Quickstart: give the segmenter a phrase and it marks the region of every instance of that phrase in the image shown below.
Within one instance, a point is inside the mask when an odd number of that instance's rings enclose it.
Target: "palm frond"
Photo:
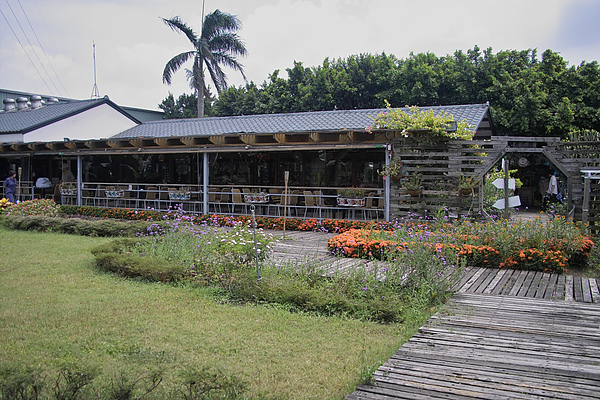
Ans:
[[[191,27],[187,26],[178,16],[176,16],[170,19],[161,18],[166,25],[170,27],[173,31],[184,34],[192,44],[196,47],[198,41],[198,37]]]
[[[171,84],[172,74],[176,72],[181,66],[183,64],[189,60],[189,59],[194,57],[196,53],[195,51],[188,51],[190,52],[181,53],[177,55],[168,61],[163,72],[163,83]]]
[[[210,40],[212,37],[220,35],[225,32],[234,31],[241,29],[242,24],[236,16],[226,13],[224,13],[217,9],[212,13],[205,16],[201,37]]]

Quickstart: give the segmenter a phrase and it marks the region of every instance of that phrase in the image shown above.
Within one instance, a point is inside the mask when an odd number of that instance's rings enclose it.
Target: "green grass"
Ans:
[[[275,306],[234,306],[220,303],[211,295],[210,290],[121,279],[93,269],[90,249],[110,239],[82,237],[60,234],[10,231],[0,226],[0,365],[12,362],[38,367],[52,374],[68,363],[100,368],[104,381],[124,371],[142,371],[162,366],[167,371],[177,371],[189,366],[211,366],[246,380],[254,396],[260,393],[291,399],[343,399],[371,371],[390,357],[433,310],[417,311],[403,324],[384,325],[332,317],[321,317],[289,312]],[[176,374],[168,372],[165,379],[169,381]]]

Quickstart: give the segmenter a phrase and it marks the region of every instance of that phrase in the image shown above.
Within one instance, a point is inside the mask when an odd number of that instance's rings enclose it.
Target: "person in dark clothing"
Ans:
[[[16,174],[13,170],[9,171],[9,175],[5,180],[3,184],[5,196],[11,203],[15,203],[16,193],[16,189],[17,183],[16,178]]]

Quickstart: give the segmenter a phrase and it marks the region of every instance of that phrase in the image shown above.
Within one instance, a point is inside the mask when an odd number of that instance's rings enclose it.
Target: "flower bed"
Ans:
[[[416,247],[427,245],[451,251],[463,266],[521,269],[560,273],[566,272],[568,268],[584,268],[594,245],[591,239],[580,233],[579,228],[562,220],[558,220],[544,224],[540,222],[522,222],[511,224],[505,222],[489,223],[477,223],[465,225],[415,224],[391,231],[383,231],[360,229],[351,229],[328,240],[328,249],[335,254],[348,257],[375,258],[379,259],[392,258],[398,253],[414,251]]]

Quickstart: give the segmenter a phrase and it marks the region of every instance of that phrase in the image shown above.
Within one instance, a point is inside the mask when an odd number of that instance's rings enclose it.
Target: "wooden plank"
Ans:
[[[573,293],[575,301],[583,301],[583,294],[582,281],[581,277],[577,276],[573,276]]]
[[[484,269],[482,268],[477,268],[474,272],[474,273],[464,285],[460,288],[458,292],[462,293],[467,291],[479,277],[484,271]]]
[[[525,295],[527,297],[535,297],[535,295],[538,289],[540,280],[541,280],[542,276],[542,272],[540,271],[535,271],[534,275],[528,290],[527,291]]]
[[[598,283],[596,279],[594,278],[589,278],[590,284],[590,289],[592,296],[592,300],[595,304],[600,302],[600,292]]]
[[[497,270],[496,274],[494,275],[494,279],[490,281],[486,288],[484,289],[482,293],[486,294],[490,294],[499,283],[506,274],[507,270],[503,269],[499,269],[501,270]]]
[[[527,273],[526,277],[518,291],[517,296],[526,296],[527,293],[535,276],[535,271],[527,271]]]
[[[517,295],[521,288],[526,278],[527,278],[528,272],[523,270],[524,271],[519,271],[519,273],[516,278],[517,278],[514,283],[513,286],[508,294],[510,296],[517,296]]]
[[[558,300],[563,300],[565,299],[566,283],[566,276],[564,275],[559,275],[553,296],[553,299]]]
[[[581,278],[582,290],[582,301],[584,302],[591,303],[592,301],[592,297],[591,293],[590,282],[588,278],[586,277],[579,277]]]
[[[475,268],[467,267],[464,272],[460,280],[455,285],[452,289],[456,291],[460,290],[470,279],[476,272],[478,270]]]
[[[555,292],[558,281],[558,279],[559,275],[555,273],[551,274],[550,275],[544,296],[544,299],[552,299]]]
[[[481,272],[478,277],[473,284],[472,284],[467,292],[476,293],[478,293],[478,290],[480,286],[484,283],[492,271],[490,268],[481,268]]]
[[[510,291],[510,288],[514,282],[515,278],[512,277],[515,275],[516,270],[504,270],[503,269],[504,273],[493,289],[491,290],[490,294],[494,295],[503,294],[506,290],[506,292]]]
[[[548,283],[550,278],[551,273],[542,273],[541,279],[540,279],[539,283],[538,288],[534,296],[534,297],[539,298],[544,298],[545,293],[548,287]]]

